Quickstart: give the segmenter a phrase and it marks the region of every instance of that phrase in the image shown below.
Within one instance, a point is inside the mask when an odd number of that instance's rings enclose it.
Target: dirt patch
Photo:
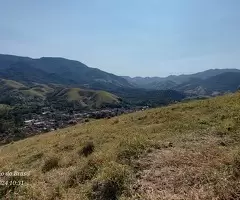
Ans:
[[[211,199],[226,199],[218,195],[219,191],[216,191],[216,186],[218,183],[228,179],[229,174],[220,174],[220,170],[228,159],[224,152],[226,150],[219,148],[218,138],[215,138],[211,136],[211,137],[200,139],[199,141],[195,141],[193,146],[191,148],[191,142],[179,143],[179,145],[173,147],[158,149],[139,159],[136,164],[141,171],[138,176],[137,183],[133,186],[135,195],[134,195],[133,199],[157,200],[176,200]]]

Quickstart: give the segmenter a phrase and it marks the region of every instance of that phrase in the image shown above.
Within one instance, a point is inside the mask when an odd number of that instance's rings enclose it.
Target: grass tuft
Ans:
[[[139,137],[135,137],[130,140],[123,140],[119,145],[119,151],[117,156],[119,161],[121,162],[125,162],[129,163],[132,159],[137,159],[139,155],[143,153],[147,148],[149,144],[148,143],[146,140],[146,138]]]
[[[59,166],[59,158],[55,157],[51,157],[47,159],[46,159],[42,167],[42,172],[45,173],[55,168],[58,168]]]
[[[78,153],[80,154],[78,155],[84,155],[86,157],[93,153],[93,152],[95,148],[94,143],[92,142],[87,142]]]
[[[99,199],[106,200],[115,200],[119,198],[122,194],[123,192],[127,193],[130,179],[129,180],[130,174],[130,170],[124,165],[119,164],[115,162],[111,162],[104,166],[103,168],[99,175],[93,183],[91,192],[89,195],[90,199],[95,200],[101,200]]]
[[[69,178],[68,178],[66,186],[69,187],[75,187],[80,184],[83,184],[85,181],[90,180],[95,176],[98,170],[102,163],[100,160],[94,159],[89,159],[88,162],[79,168],[78,168],[70,174]]]

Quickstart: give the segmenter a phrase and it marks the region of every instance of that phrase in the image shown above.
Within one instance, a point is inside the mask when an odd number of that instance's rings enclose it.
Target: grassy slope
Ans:
[[[1,85],[4,86],[14,89],[17,89],[25,87],[26,86],[18,82],[12,80],[0,79],[1,83],[2,81]]]
[[[28,89],[26,90],[21,90],[21,93],[27,96],[36,97],[46,98],[44,96],[44,93],[37,91],[33,89]]]
[[[86,90],[78,88],[72,88],[65,91],[67,92],[61,95],[64,95],[67,101],[76,101],[80,102],[83,106],[91,106],[96,105],[96,107],[100,107],[102,105],[106,103],[112,103],[110,104],[117,103],[118,103],[118,97],[110,93],[104,91],[100,91]]]
[[[240,137],[239,133],[240,127],[240,93],[237,94],[186,103],[130,114],[110,119],[104,119],[78,125],[43,135],[33,137],[1,147],[0,152],[0,171],[14,170],[31,172],[24,185],[16,188],[13,195],[17,199],[78,199],[83,200],[89,198],[89,194],[96,194],[91,197],[97,199],[97,195],[103,196],[102,192],[108,183],[115,186],[112,190],[122,195],[121,199],[127,199],[128,191],[138,199],[155,199],[154,193],[149,196],[143,196],[147,193],[140,190],[134,191],[128,187],[131,180],[135,178],[136,171],[142,170],[141,165],[136,165],[135,161],[139,155],[146,159],[151,154],[156,155],[159,150],[161,155],[167,151],[169,156],[161,156],[165,167],[177,167],[172,170],[183,170],[178,173],[189,170],[180,166],[193,167],[202,171],[198,177],[192,174],[194,178],[189,182],[176,182],[180,185],[175,184],[168,186],[175,189],[164,199],[176,199],[183,197],[178,193],[186,183],[191,188],[200,187],[201,194],[190,195],[191,190],[186,187],[186,193],[183,199],[228,199],[232,196],[236,199],[239,191],[240,161]],[[95,148],[92,154],[86,157],[81,154],[81,150],[89,142],[93,142]],[[7,196],[10,189],[3,186],[0,193]],[[193,152],[199,152],[200,158],[191,159]],[[180,159],[184,154],[184,164]],[[140,178],[140,182],[144,185],[144,180]],[[173,147],[167,144],[173,142]],[[182,176],[183,180],[190,178]],[[176,149],[182,149],[181,153]],[[139,158],[140,163],[143,158]]]
[[[33,87],[30,88],[26,86],[21,83],[11,80],[4,79],[0,79],[1,83],[0,89],[8,88],[10,90],[14,90],[18,91],[24,95],[32,97],[38,97],[45,98],[46,94],[53,91],[53,89],[46,85],[42,84],[37,84]]]
[[[96,101],[96,106],[98,107],[102,105],[104,103],[112,104],[120,102],[119,101],[117,96],[112,94],[105,91],[97,91],[95,97],[94,97]]]
[[[38,84],[40,85],[35,85],[35,86],[29,89],[23,90],[21,90],[21,94],[22,93],[25,95],[34,97],[38,97],[45,98],[47,94],[54,91],[55,90],[49,87],[49,86],[42,84]]]
[[[110,93],[103,91],[86,90],[78,88],[72,88],[68,89],[63,89],[63,91],[58,97],[57,95],[57,99],[61,99],[62,98],[67,101],[71,102],[72,101],[77,101],[84,107],[88,106],[90,107],[94,106],[95,107],[100,107],[104,104],[108,103],[110,104],[114,104],[119,102],[118,97]],[[18,91],[24,95],[24,96],[31,97],[39,97],[43,99],[45,98],[48,93],[54,92],[53,88],[45,84],[40,84],[34,83],[36,84],[32,87],[27,87],[24,85],[18,82],[10,80],[2,79],[0,79],[1,83],[0,89],[8,88],[9,89]]]
[[[3,104],[0,104],[0,111],[5,110],[11,109],[11,107],[7,105]]]

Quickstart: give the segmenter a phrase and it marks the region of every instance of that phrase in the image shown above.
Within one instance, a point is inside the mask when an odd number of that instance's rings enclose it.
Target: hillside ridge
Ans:
[[[42,135],[36,136],[0,147],[0,171],[23,171],[31,173],[27,178],[15,177],[19,180],[24,180],[24,184],[14,188],[6,188],[1,191],[0,195],[7,198],[12,194],[18,199],[30,199],[34,197],[40,200],[53,198],[66,199],[110,199],[109,195],[114,198],[141,199],[202,199],[239,199],[239,185],[240,137],[239,133],[240,93],[236,93],[205,100],[197,100],[185,103],[179,103],[161,108],[157,108],[125,115],[109,119],[104,119],[92,121]]]

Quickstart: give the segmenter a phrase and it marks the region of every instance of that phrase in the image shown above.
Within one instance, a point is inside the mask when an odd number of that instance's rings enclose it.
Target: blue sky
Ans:
[[[0,53],[11,54],[33,57],[51,56],[62,57],[81,61],[91,67],[95,67],[118,75],[141,76],[166,76],[172,74],[192,73],[212,68],[240,68],[240,0],[234,0],[41,0],[37,1],[29,0],[0,0]]]

